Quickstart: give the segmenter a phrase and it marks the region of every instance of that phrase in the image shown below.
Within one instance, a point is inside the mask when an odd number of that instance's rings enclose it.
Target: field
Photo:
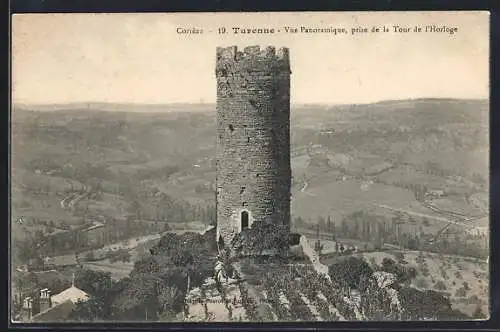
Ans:
[[[91,104],[83,108],[79,105],[62,105],[51,107],[20,105],[14,107],[12,118],[12,217],[15,222],[20,216],[29,221],[24,225],[13,222],[12,233],[14,241],[28,239],[37,231],[48,232],[47,227],[36,225],[47,219],[57,226],[72,227],[84,221],[123,219],[199,222],[208,224],[208,211],[215,207],[215,105],[119,105]],[[480,215],[488,212],[488,134],[487,130],[488,102],[475,100],[420,99],[415,100],[389,101],[365,105],[292,105],[291,119],[292,145],[292,215],[314,225],[320,217],[329,216],[337,226],[343,217],[360,210],[376,213],[390,221],[396,212],[413,213],[417,223],[403,226],[410,232],[422,227],[422,219],[427,218],[431,225],[424,225],[424,231],[437,231],[447,224],[446,218],[418,202],[412,189],[404,185],[425,186],[433,190],[443,190],[453,194],[433,201],[439,208],[469,215]],[[144,109],[148,112],[132,112]]]

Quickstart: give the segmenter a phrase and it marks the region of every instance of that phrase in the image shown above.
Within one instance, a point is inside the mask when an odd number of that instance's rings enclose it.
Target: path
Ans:
[[[426,218],[437,220],[448,223],[451,223],[455,225],[467,228],[475,228],[479,227],[475,225],[465,224],[463,222],[459,222],[451,220],[447,218],[425,214],[407,210],[406,209],[394,208],[386,205],[373,203],[375,204],[373,205],[393,211],[398,212],[402,212],[411,215]]]

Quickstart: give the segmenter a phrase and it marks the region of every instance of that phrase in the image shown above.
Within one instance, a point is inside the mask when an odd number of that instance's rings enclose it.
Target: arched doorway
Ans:
[[[242,211],[241,214],[241,230],[243,230],[249,228],[249,213],[246,211]]]

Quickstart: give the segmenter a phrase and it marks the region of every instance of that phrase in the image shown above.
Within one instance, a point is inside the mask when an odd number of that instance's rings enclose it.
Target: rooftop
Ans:
[[[87,301],[89,297],[87,293],[80,289],[74,286],[71,286],[71,287],[58,294],[51,296],[51,300],[54,305],[63,303],[67,301],[71,301],[72,303],[76,303],[80,301]]]
[[[32,317],[32,321],[37,322],[60,322],[66,320],[71,313],[75,307],[75,305],[72,301],[68,300],[64,302],[53,306],[37,314]]]

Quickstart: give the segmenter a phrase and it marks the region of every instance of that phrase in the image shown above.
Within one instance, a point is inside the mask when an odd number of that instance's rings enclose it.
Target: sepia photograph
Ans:
[[[13,323],[178,322],[451,321],[487,320],[490,316],[489,119],[489,13],[477,11],[423,12],[145,13],[110,14],[19,14],[12,16],[10,149],[10,318]]]

